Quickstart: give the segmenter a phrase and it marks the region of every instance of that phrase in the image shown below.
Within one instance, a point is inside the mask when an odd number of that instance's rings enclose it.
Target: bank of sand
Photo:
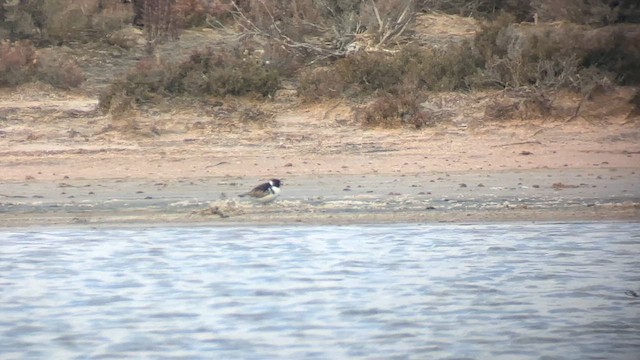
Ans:
[[[61,225],[106,226],[133,224],[163,225],[173,224],[245,225],[250,224],[326,224],[424,222],[640,220],[640,129],[636,122],[612,118],[595,122],[577,118],[570,121],[527,120],[493,123],[459,121],[421,130],[362,129],[353,119],[350,108],[341,104],[276,109],[271,117],[260,122],[216,123],[206,109],[168,109],[135,114],[135,125],[128,119],[115,119],[96,110],[96,100],[76,94],[45,98],[13,92],[0,101],[2,124],[0,135],[0,227]],[[237,195],[273,176],[284,180],[282,196],[272,204],[262,205],[239,199]]]

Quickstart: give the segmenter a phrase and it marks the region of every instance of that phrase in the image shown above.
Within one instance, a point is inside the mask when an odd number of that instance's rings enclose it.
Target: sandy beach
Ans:
[[[351,109],[342,104],[292,108],[272,104],[273,116],[263,123],[241,122],[229,127],[214,125],[207,108],[138,113],[135,133],[112,128],[116,120],[97,111],[95,99],[78,95],[41,96],[38,100],[15,93],[7,93],[0,105],[4,125],[0,137],[0,227],[58,226],[88,226],[192,224],[205,225],[401,223],[422,222],[541,221],[640,220],[640,130],[634,122],[611,120],[595,123],[579,119],[570,122],[538,121],[515,121],[495,123],[468,122],[418,130],[406,129],[365,129],[349,120]],[[269,205],[255,204],[236,196],[272,176],[283,179],[282,197]]]

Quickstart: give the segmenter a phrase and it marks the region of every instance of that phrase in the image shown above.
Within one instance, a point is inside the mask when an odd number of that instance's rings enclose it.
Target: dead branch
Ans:
[[[391,40],[395,40],[401,36],[406,30],[413,19],[415,14],[414,4],[414,0],[408,0],[401,14],[400,14],[396,20],[388,19],[386,23],[382,20],[377,6],[373,0],[370,0],[371,4],[378,23],[377,41],[376,48],[381,47],[388,43]]]
[[[387,51],[383,47],[396,40],[403,35],[413,20],[415,13],[415,0],[407,0],[399,15],[390,14],[381,14],[375,2],[371,0],[370,4],[378,23],[377,30],[373,28],[369,30],[370,36],[366,36],[362,33],[365,28],[361,18],[350,17],[346,18],[337,14],[331,7],[324,5],[330,15],[328,23],[319,24],[302,21],[302,25],[308,28],[312,28],[325,35],[311,39],[295,40],[284,31],[281,25],[265,2],[258,2],[269,20],[269,25],[260,25],[255,22],[235,2],[231,2],[231,14],[241,30],[240,38],[247,37],[258,37],[274,41],[290,51],[310,53],[316,56],[310,63],[331,57],[343,57],[352,51],[366,47],[370,50],[377,51]],[[220,23],[210,25],[220,27]],[[358,17],[355,13],[351,15]]]

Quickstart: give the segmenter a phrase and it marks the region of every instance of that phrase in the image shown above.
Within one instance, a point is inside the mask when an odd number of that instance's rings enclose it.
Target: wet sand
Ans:
[[[399,176],[379,175],[349,175],[293,176],[284,179],[282,196],[270,204],[255,203],[236,196],[255,184],[250,179],[239,177],[209,177],[165,180],[166,181],[121,179],[8,182],[3,184],[0,199],[0,227],[21,227],[54,225],[105,226],[145,225],[158,226],[169,224],[210,225],[214,226],[260,224],[324,224],[448,222],[544,221],[640,220],[640,183],[635,169],[555,169],[498,171],[418,173]]]

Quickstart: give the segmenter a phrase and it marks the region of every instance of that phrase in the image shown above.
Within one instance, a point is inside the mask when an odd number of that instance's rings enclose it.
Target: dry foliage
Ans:
[[[333,66],[305,72],[300,79],[300,94],[307,99],[315,99],[325,97],[336,97],[344,95],[357,96],[379,93],[399,94],[404,92],[435,91],[447,91],[467,89],[469,85],[467,79],[476,73],[478,57],[474,53],[469,44],[464,43],[446,48],[439,48],[433,49],[408,46],[394,54],[378,52],[361,52],[337,61]]]
[[[483,68],[479,75],[473,79],[473,86],[496,86],[504,88],[532,87],[550,90],[565,88],[576,89],[585,94],[588,89],[616,81],[622,84],[637,84],[640,78],[640,46],[635,45],[640,39],[640,29],[636,26],[614,26],[596,29],[590,29],[581,25],[562,23],[532,25],[511,23],[506,16],[484,26],[483,30],[476,35],[475,44],[484,61]]]
[[[143,14],[144,30],[147,43],[147,53],[152,55],[157,45],[171,39],[177,39],[180,27],[178,12],[175,6],[176,0],[144,0]]]
[[[38,80],[48,83],[57,88],[68,89],[79,87],[84,82],[85,78],[84,72],[72,56],[61,53],[51,49],[39,50],[36,65],[36,76]]]
[[[340,58],[351,52],[364,48],[380,50],[395,44],[411,25],[415,14],[415,0],[366,1],[352,0],[339,1],[331,0],[298,0],[293,2],[282,0],[246,0],[241,2],[233,2],[234,8],[232,14],[238,27],[242,30],[243,36],[258,37],[279,43],[290,52],[310,58],[314,62],[330,58]]]
[[[416,93],[404,93],[396,95],[386,94],[378,97],[365,107],[357,109],[356,114],[356,118],[364,127],[383,127],[387,128],[406,127],[417,129],[434,125],[428,112],[422,108],[420,98]]]
[[[0,22],[0,33],[5,30],[8,38],[13,40],[28,39],[38,43],[55,43],[60,44],[75,41],[93,41],[104,38],[108,34],[121,28],[130,22],[132,14],[130,8],[121,1],[113,0],[35,0],[31,1],[11,0],[5,0],[1,9],[4,14],[0,14],[0,18],[4,18],[5,22]]]
[[[36,51],[35,47],[28,41],[20,41],[16,42],[2,41],[0,44],[0,86],[14,86],[33,81],[40,81],[48,83],[58,88],[65,89],[75,88],[81,85],[84,80],[84,73],[73,58],[53,50],[46,50]]]
[[[100,107],[107,111],[112,108],[112,101],[117,98],[131,98],[133,103],[143,103],[161,97],[188,95],[194,97],[209,95],[217,96],[255,94],[264,97],[272,96],[279,87],[279,77],[277,72],[266,67],[260,62],[245,56],[243,49],[209,49],[201,51],[196,51],[185,61],[179,64],[165,62],[156,57],[142,60],[124,78],[116,80],[100,97]],[[127,101],[118,100],[119,104]]]
[[[5,40],[0,42],[0,86],[15,86],[32,80],[34,75],[34,69],[36,61],[36,54],[35,49],[31,43],[27,41],[21,41],[13,43]]]

